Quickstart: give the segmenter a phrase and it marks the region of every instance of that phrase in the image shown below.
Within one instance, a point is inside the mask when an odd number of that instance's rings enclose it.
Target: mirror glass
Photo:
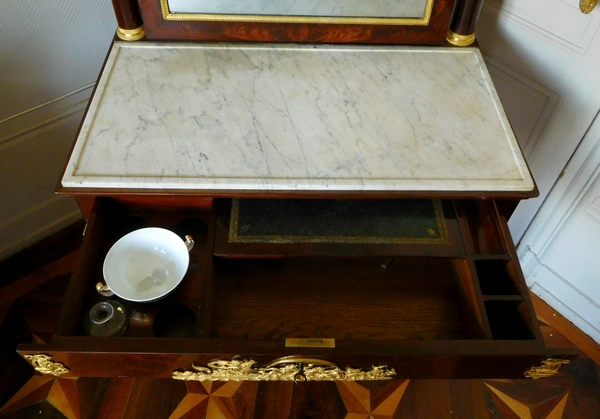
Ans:
[[[432,0],[297,0],[168,0],[168,7],[171,14],[205,14],[238,15],[279,16],[298,16],[348,18],[392,18],[415,19],[427,19]]]

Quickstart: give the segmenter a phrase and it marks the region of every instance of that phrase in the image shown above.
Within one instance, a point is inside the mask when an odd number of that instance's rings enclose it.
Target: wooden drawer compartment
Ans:
[[[462,324],[453,269],[453,260],[444,258],[397,258],[386,270],[381,267],[381,258],[352,259],[340,258],[287,258],[283,259],[220,259],[215,261],[215,292],[211,331],[211,337],[220,338],[278,340],[282,343],[287,338],[334,338],[337,342],[341,340],[414,340],[463,339],[469,337]]]
[[[350,246],[338,254],[324,256],[322,251],[262,252],[256,256],[238,246],[235,254],[214,255],[222,204],[231,200],[200,202],[196,208],[172,206],[157,208],[130,204],[107,198],[97,198],[89,217],[81,262],[71,281],[55,337],[50,344],[19,346],[21,355],[45,354],[69,368],[71,376],[129,376],[172,377],[174,372],[189,371],[193,365],[206,366],[216,359],[247,359],[263,366],[283,357],[317,358],[337,364],[341,368],[353,367],[367,371],[383,363],[399,377],[428,378],[523,377],[524,370],[550,356],[574,357],[574,351],[544,347],[505,222],[492,203],[481,207],[469,202],[447,200],[442,203],[452,231],[452,249],[436,254],[428,248],[380,248],[361,256]],[[102,262],[112,244],[129,231],[146,226],[157,226],[194,236],[196,244],[190,255],[190,267],[180,286],[166,298],[152,303],[134,303],[120,300],[130,314],[130,322],[124,336],[105,338],[84,336],[82,320],[93,303],[106,299],[97,294],[93,285],[102,280]],[[484,236],[478,233],[482,218],[494,225]],[[498,276],[504,283],[497,285]]]

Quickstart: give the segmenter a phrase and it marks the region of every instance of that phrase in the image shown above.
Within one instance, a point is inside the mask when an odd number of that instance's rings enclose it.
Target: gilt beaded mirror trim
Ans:
[[[429,25],[434,3],[434,0],[427,0],[423,18],[412,18],[366,17],[345,17],[323,16],[295,16],[273,15],[258,15],[224,14],[190,13],[175,13],[171,12],[168,0],[160,0],[163,19],[170,21],[202,21],[225,22],[256,22],[279,23],[308,23],[331,24],[360,24],[383,25],[424,26]]]

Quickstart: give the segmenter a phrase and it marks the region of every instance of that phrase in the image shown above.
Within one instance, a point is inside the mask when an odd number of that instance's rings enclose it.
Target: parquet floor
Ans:
[[[6,292],[0,294],[0,342],[2,353],[0,368],[0,418],[89,419],[195,418],[200,419],[267,418],[271,419],[298,418],[384,419],[391,418],[558,419],[600,419],[600,366],[583,352],[595,357],[600,353],[598,346],[583,337],[579,346],[583,351],[581,356],[565,367],[554,378],[539,380],[397,380],[381,382],[314,382],[297,385],[290,382],[232,382],[210,383],[186,382],[167,379],[141,379],[53,378],[35,374],[32,368],[14,352],[15,346],[23,342],[45,342],[51,338],[71,272],[78,254],[74,251],[56,262],[49,263],[26,276],[27,281],[12,284],[11,295],[20,295],[12,301]],[[563,346],[572,344],[557,328],[578,340],[580,333],[536,299],[539,319],[551,318],[552,325],[541,323],[549,345]]]

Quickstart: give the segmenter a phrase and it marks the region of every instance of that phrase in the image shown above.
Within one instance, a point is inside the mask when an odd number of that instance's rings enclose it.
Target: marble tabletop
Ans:
[[[477,48],[395,47],[134,43],[114,43],[61,182],[66,188],[94,188],[289,191],[533,191],[534,183],[480,54]]]

